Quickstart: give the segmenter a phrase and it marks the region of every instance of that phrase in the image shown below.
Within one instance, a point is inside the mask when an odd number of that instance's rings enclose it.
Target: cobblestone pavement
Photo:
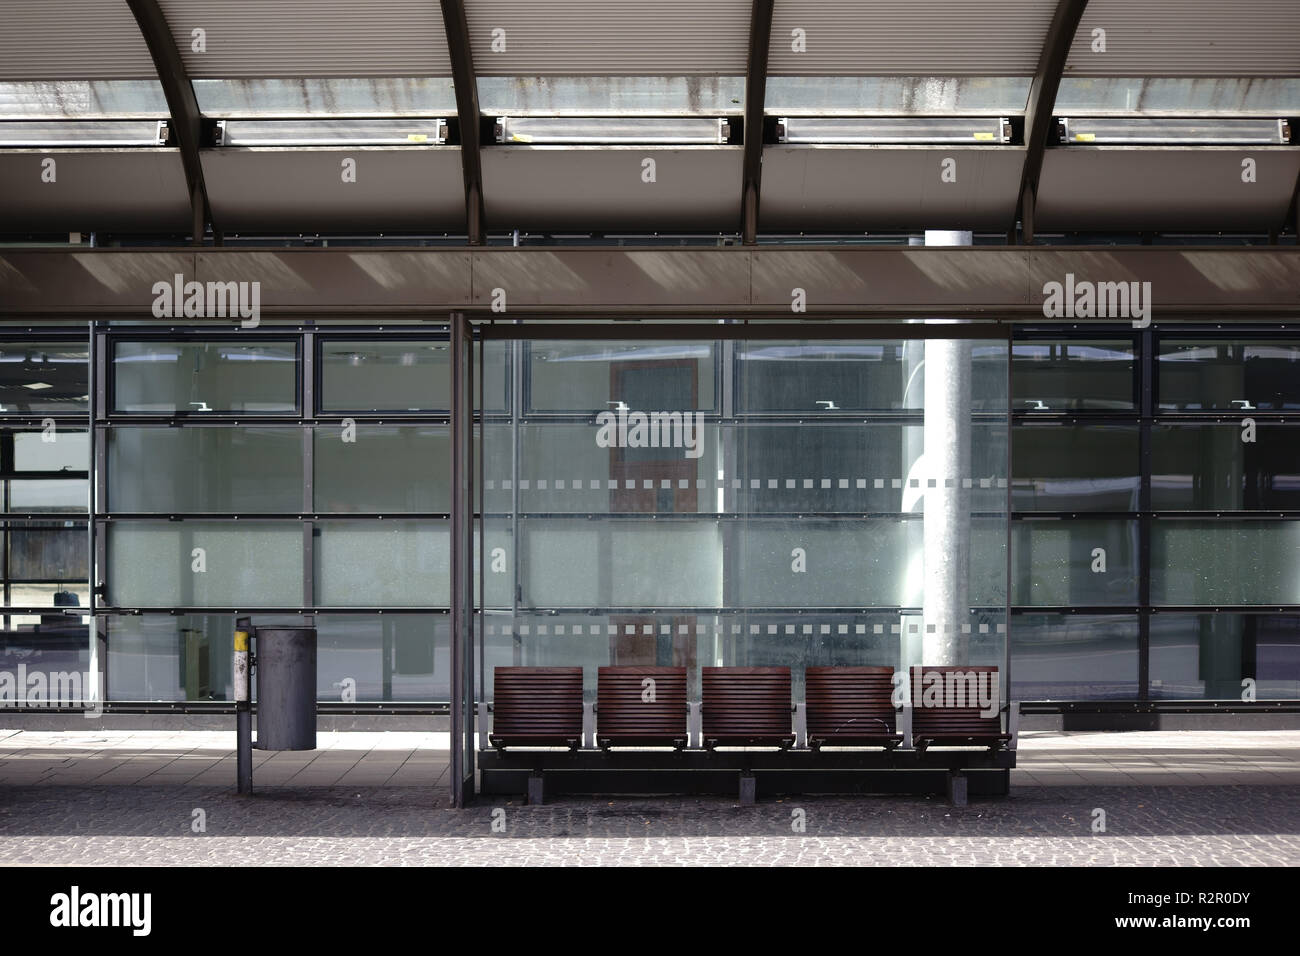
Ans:
[[[1021,733],[1012,786],[1300,785],[1300,731],[1207,731],[1096,733],[1040,731]],[[113,784],[228,786],[234,782],[234,732],[93,730],[77,731],[0,730],[0,786],[34,784],[62,786]],[[449,735],[444,732],[321,732],[316,751],[254,751],[254,781],[258,787],[363,787],[448,786]]]
[[[790,797],[743,808],[726,798],[565,798],[538,808],[500,799],[462,810],[449,809],[444,788],[368,788],[318,787],[270,789],[251,799],[236,797],[230,787],[138,785],[134,786],[0,786],[0,865],[377,865],[381,864],[566,865],[959,865],[1294,866],[1300,863],[1300,795],[1288,786],[1017,787],[1008,798],[974,798],[966,808],[951,808],[935,797]],[[1106,813],[1106,833],[1091,833],[1095,807]],[[207,832],[194,833],[195,810],[202,810]],[[806,831],[794,831],[801,810]],[[504,832],[493,832],[494,820],[504,823]]]

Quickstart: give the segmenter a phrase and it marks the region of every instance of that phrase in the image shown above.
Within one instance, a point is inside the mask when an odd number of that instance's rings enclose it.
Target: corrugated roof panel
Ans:
[[[751,0],[653,0],[560,0],[543,3],[532,0],[465,0],[475,72],[481,75],[743,75],[746,70]]]
[[[423,76],[448,76],[451,71],[439,2],[430,0],[195,0],[159,0],[191,77],[200,78]],[[195,51],[194,30],[203,29],[204,52]]]
[[[769,57],[770,75],[858,75],[1025,76],[1034,74],[1055,6],[1054,0],[987,0],[959,2],[945,0],[776,0]],[[796,52],[801,39],[794,32],[801,29],[804,52]]]
[[[1131,77],[1158,76],[1300,76],[1300,2],[1290,0],[1091,0],[1078,27],[1064,75]],[[1104,38],[1093,31],[1104,30],[1105,52],[1093,49]]]
[[[146,44],[133,16],[123,0],[61,0],[57,4],[46,0],[5,0],[0,15],[0,80],[36,81],[41,80],[139,79],[156,77],[154,65]]]

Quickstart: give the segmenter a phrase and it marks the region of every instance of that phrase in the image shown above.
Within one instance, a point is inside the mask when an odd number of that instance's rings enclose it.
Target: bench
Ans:
[[[685,667],[655,666],[603,666],[598,669],[596,744],[603,751],[612,747],[643,746],[668,746],[681,751],[687,744],[687,672]]]
[[[893,749],[904,741],[904,736],[896,731],[896,711],[893,701],[893,667],[883,666],[845,667],[817,666],[805,670],[805,707],[808,747],[817,752],[826,744],[834,746],[875,746]]]
[[[542,803],[547,775],[569,793],[728,792],[738,779],[741,803],[755,802],[759,774],[778,792],[915,792],[919,780],[932,787],[942,778],[953,805],[965,805],[969,772],[980,793],[1005,794],[1014,765],[1017,707],[1008,708],[1008,732],[1002,732],[996,667],[913,667],[912,705],[894,708],[893,667],[807,667],[802,715],[792,705],[790,667],[701,667],[701,700],[697,706],[687,702],[688,671],[685,667],[611,666],[598,668],[597,701],[585,714],[581,667],[496,667],[495,725],[478,762],[483,793],[510,793],[526,782],[528,803]],[[807,745],[796,748],[805,720]],[[981,714],[981,699],[993,714]],[[592,720],[584,734],[584,716]]]
[[[1001,703],[997,684],[998,668],[993,666],[923,666],[911,668],[913,746],[921,752],[932,746],[984,747],[996,751],[1011,741],[1012,735],[1001,731]],[[971,705],[971,697],[981,689],[957,678],[971,676],[984,683],[983,690],[991,695],[995,711],[992,715],[985,715],[977,704]],[[939,698],[937,706],[927,702],[936,691]]]
[[[503,667],[495,667],[494,680],[493,730],[488,740],[499,752],[509,747],[565,747],[577,751],[583,740],[583,669],[579,667]]]
[[[791,729],[791,676],[789,667],[703,667],[701,713],[703,746],[709,751],[721,746],[774,746],[785,750],[793,745],[795,736]]]

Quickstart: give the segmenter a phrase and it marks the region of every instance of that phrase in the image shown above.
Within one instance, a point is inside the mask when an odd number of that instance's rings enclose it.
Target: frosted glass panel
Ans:
[[[1161,520],[1153,524],[1151,585],[1152,603],[1177,605],[1300,604],[1300,521],[1231,521]]]
[[[315,511],[325,513],[359,512],[377,514],[408,512],[444,513],[450,510],[448,427],[443,425],[391,427],[359,421],[345,429],[342,425],[322,425],[315,428],[314,465]]]
[[[31,480],[14,480],[10,481],[9,510],[15,512],[79,512],[84,514],[88,508],[88,482],[84,479],[35,479]]]
[[[316,604],[324,606],[380,607],[385,606],[448,606],[450,593],[449,562],[450,530],[447,521],[320,521],[315,546],[316,580]]]
[[[1054,606],[1116,605],[1133,604],[1137,599],[1138,526],[1136,521],[1079,519],[1012,522],[1013,603],[1023,605]]]
[[[559,519],[525,521],[523,529],[527,562],[524,566],[524,604],[538,607],[609,606],[618,607],[718,607],[722,602],[721,529],[717,521],[616,521],[600,523]]]
[[[296,523],[184,521],[180,522],[136,521],[111,523],[108,528],[109,604],[126,607],[161,607],[174,606],[252,608],[261,607],[297,607],[303,604],[302,526]]]
[[[108,431],[109,509],[116,512],[197,512],[201,513],[296,512],[302,509],[303,464],[302,459],[302,430],[296,427],[264,428],[220,428],[193,426],[182,428],[115,428]]]
[[[48,431],[14,433],[14,469],[21,472],[40,471],[56,471],[87,472],[90,464],[89,450],[90,444],[88,432],[56,428]]]

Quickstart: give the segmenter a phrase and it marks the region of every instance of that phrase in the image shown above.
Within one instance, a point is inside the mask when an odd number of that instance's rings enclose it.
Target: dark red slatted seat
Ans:
[[[776,746],[784,749],[793,745],[794,737],[791,727],[791,677],[789,667],[703,667],[702,672],[702,728],[705,747],[711,750],[718,746]]]
[[[495,667],[494,675],[493,732],[489,734],[489,742],[498,750],[518,746],[564,746],[576,750],[581,745],[583,733],[583,671],[581,667]]]
[[[824,744],[835,746],[881,746],[891,749],[903,741],[903,736],[896,732],[896,712],[892,702],[894,668],[886,666],[859,667],[808,667],[805,672],[805,693],[808,746],[817,751]]]
[[[1001,732],[1000,712],[992,716],[983,716],[978,706],[952,706],[961,700],[956,695],[956,687],[950,687],[947,674],[961,674],[996,675],[999,668],[992,666],[926,666],[911,668],[912,690],[912,729],[915,747],[920,751],[932,746],[978,746],[999,749],[1012,738],[1010,734]],[[944,676],[943,707],[923,706],[924,697],[918,691],[924,692],[926,675],[937,673]],[[980,676],[980,681],[989,681],[988,677]],[[970,691],[966,690],[967,702],[970,698]]]
[[[598,668],[597,712],[597,743],[603,750],[613,746],[669,746],[680,749],[686,746],[687,676],[686,667],[644,666],[605,666]],[[654,701],[644,700],[646,678],[654,680]]]

